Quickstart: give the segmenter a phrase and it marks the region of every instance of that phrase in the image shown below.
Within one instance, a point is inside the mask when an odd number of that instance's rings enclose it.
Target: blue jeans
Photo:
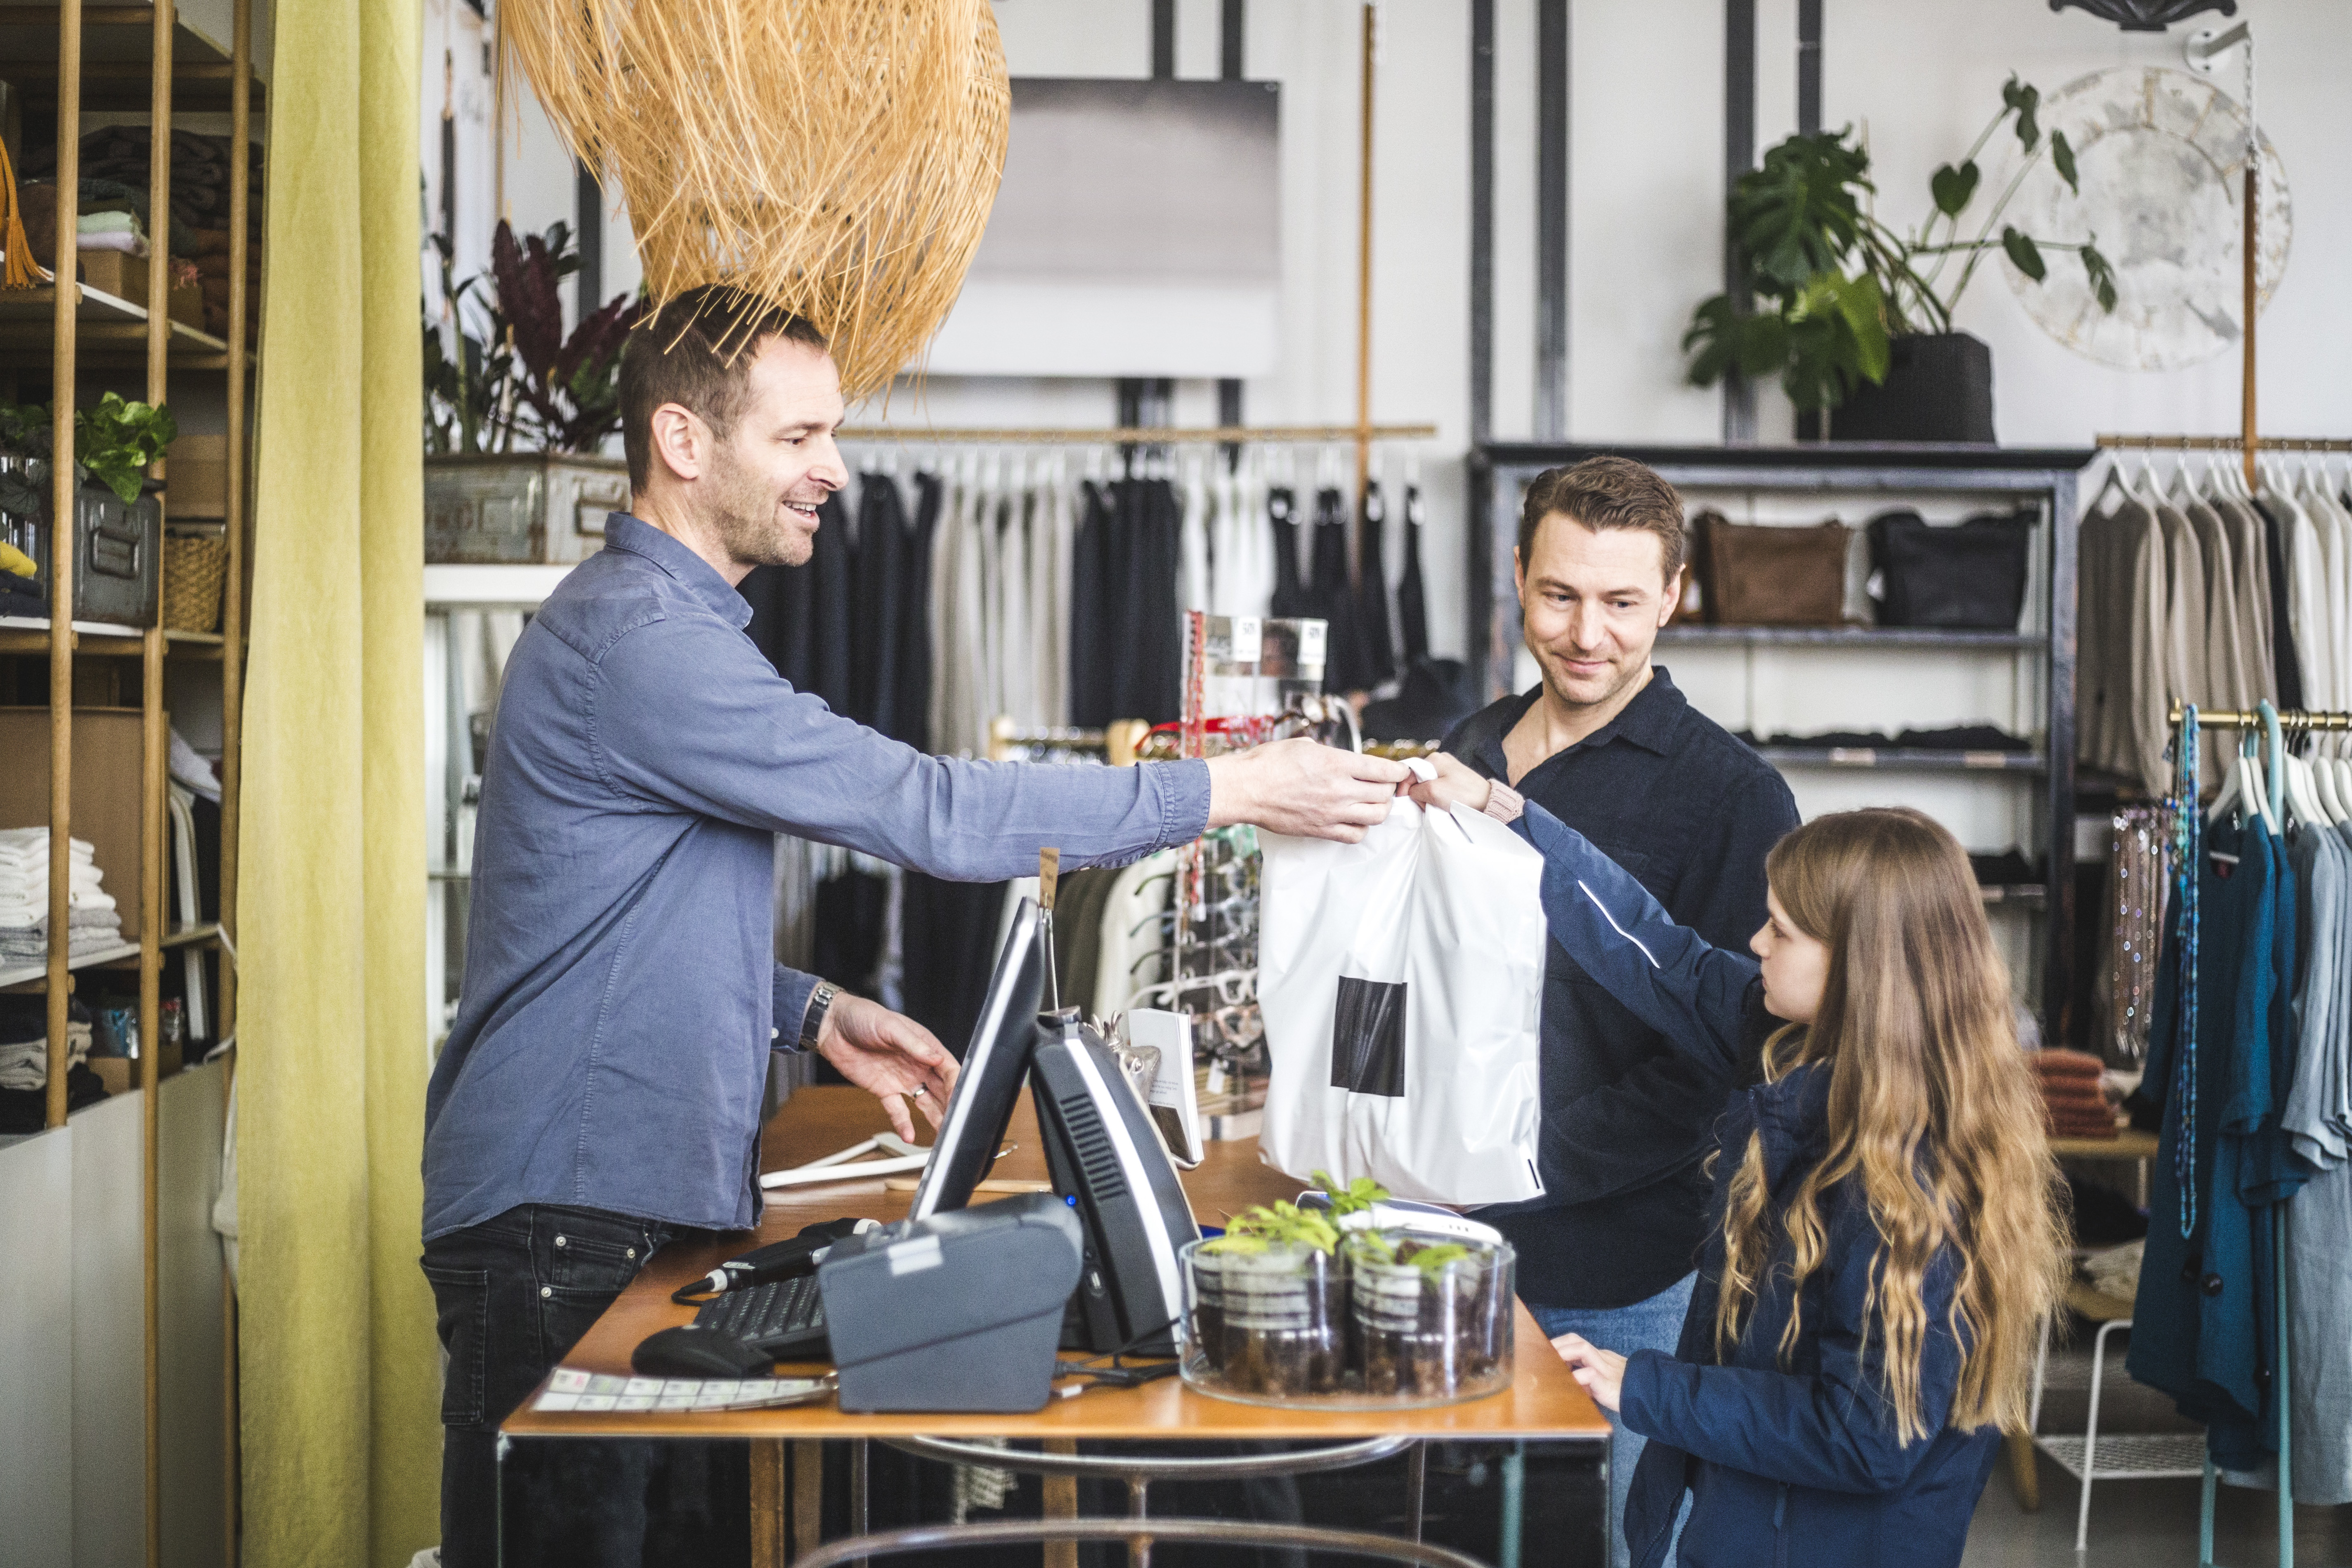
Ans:
[[[1529,1311],[1549,1340],[1572,1331],[1600,1348],[1625,1355],[1644,1348],[1674,1354],[1695,1286],[1695,1273],[1649,1299],[1617,1309],[1574,1309],[1528,1303]],[[1611,1424],[1607,1534],[1612,1568],[1630,1568],[1630,1551],[1624,1536],[1623,1517],[1634,1470],[1646,1439],[1620,1426],[1613,1413],[1604,1412]],[[1674,1568],[1675,1554],[1671,1546],[1663,1568]],[[1678,1516],[1675,1531],[1678,1541],[1682,1520]]]

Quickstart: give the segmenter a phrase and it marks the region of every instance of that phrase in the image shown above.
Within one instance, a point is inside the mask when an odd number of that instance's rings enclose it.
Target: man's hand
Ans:
[[[1620,1408],[1623,1373],[1628,1358],[1593,1345],[1578,1335],[1570,1332],[1550,1342],[1570,1368],[1573,1376],[1601,1407],[1614,1415]]]
[[[1304,736],[1210,760],[1212,799],[1208,826],[1213,828],[1245,823],[1289,836],[1358,842],[1387,816],[1400,783],[1412,777],[1402,763],[1326,746]]]
[[[1493,783],[1444,752],[1436,752],[1427,759],[1438,771],[1434,781],[1413,781],[1405,792],[1422,806],[1447,809],[1458,804],[1475,813],[1483,813],[1487,805]]]
[[[877,1096],[898,1136],[913,1142],[918,1132],[908,1107],[919,1107],[935,1129],[940,1124],[959,1070],[956,1061],[926,1027],[874,1002],[845,992],[835,997],[821,1027],[814,1048],[852,1083]]]

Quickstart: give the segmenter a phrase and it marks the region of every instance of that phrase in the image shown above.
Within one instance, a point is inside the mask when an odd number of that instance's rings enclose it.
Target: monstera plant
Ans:
[[[2074,253],[2104,310],[2117,303],[2114,273],[2092,236],[2060,241],[2030,236],[2001,218],[2029,174],[2046,158],[2069,188],[2080,189],[2074,152],[2062,132],[2042,133],[2039,90],[2012,75],[2002,89],[2002,105],[1959,161],[1938,167],[1928,180],[1929,214],[1916,229],[1896,229],[1877,217],[1869,150],[1851,129],[1794,135],[1767,152],[1760,167],[1739,177],[1727,202],[1727,223],[1739,259],[1746,300],[1720,293],[1699,305],[1683,341],[1692,383],[1709,386],[1734,371],[1755,379],[1776,375],[1799,410],[1834,409],[1887,377],[1905,341],[1953,335],[1953,315],[1983,259],[1998,249],[2033,282],[2047,277],[2050,252]],[[1979,159],[2005,128],[2015,137],[2021,153],[2015,172],[1979,216],[1970,217],[1984,183]]]

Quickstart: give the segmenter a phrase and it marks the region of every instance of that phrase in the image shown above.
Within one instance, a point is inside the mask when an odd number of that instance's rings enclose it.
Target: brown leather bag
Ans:
[[[1737,526],[1717,512],[1707,510],[1694,519],[1699,547],[1697,563],[1707,623],[1734,626],[1837,626],[1844,623],[1846,566],[1853,530],[1833,520],[1811,527]]]

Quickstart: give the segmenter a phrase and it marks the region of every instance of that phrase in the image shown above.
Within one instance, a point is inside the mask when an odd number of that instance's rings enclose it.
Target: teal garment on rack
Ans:
[[[2169,1157],[2153,1161],[2150,1223],[2126,1366],[2135,1379],[2171,1394],[2182,1414],[2207,1426],[2211,1458],[2225,1469],[2251,1469],[2276,1450],[2272,1369],[2277,1364],[2273,1188],[2278,1176],[2279,1120],[2292,1072],[2294,891],[2293,874],[2278,841],[2258,818],[2209,828],[2199,869],[2200,937],[2196,951],[2197,1026],[2190,1039],[2181,1028],[2180,904],[2170,912],[2141,1094],[2163,1108],[2163,1147],[2173,1148],[2184,1113],[2193,1115],[2193,1169],[2185,1174]]]

